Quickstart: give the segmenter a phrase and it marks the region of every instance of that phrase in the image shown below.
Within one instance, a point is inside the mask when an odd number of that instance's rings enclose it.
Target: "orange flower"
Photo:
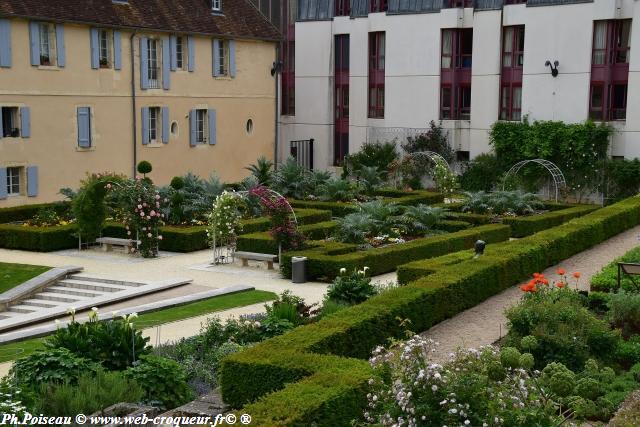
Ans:
[[[562,268],[558,268],[557,273],[558,275],[563,276],[566,274],[566,270]]]
[[[577,279],[581,277],[581,273],[578,271],[577,271],[573,273],[573,277]]]
[[[537,279],[538,278],[542,277],[542,275],[541,274],[536,272],[537,273],[533,273],[533,277]]]
[[[560,288],[560,289],[564,287],[566,285],[562,282],[558,282],[554,285],[558,288]]]
[[[535,292],[536,290],[536,285],[535,281],[532,281],[520,286],[520,288],[523,292]]]
[[[543,285],[547,286],[549,285],[549,281],[546,279],[542,279],[541,282]]]

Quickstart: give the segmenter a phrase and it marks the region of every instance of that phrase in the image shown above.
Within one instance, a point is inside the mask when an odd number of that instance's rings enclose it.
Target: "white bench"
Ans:
[[[101,244],[103,251],[108,252],[113,250],[113,246],[119,246],[124,247],[127,253],[131,253],[134,248],[134,244],[140,244],[141,242],[136,240],[120,238],[106,237],[101,237],[96,239],[96,242]]]
[[[258,253],[238,251],[239,252],[235,252],[234,256],[242,260],[242,266],[248,266],[248,262],[249,260],[266,262],[269,270],[273,270],[274,268],[273,264],[277,261],[278,256],[277,255]]]

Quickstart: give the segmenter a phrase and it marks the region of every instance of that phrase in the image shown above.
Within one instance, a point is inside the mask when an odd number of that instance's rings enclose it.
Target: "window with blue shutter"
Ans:
[[[149,89],[149,81],[148,70],[149,66],[148,59],[148,39],[145,37],[140,37],[140,65],[141,87],[143,89]]]
[[[27,196],[32,197],[36,197],[38,194],[38,166],[27,166]]]
[[[30,138],[31,134],[31,125],[30,108],[23,105],[20,109],[21,130],[20,128],[21,138]]]
[[[56,35],[56,43],[57,65],[60,67],[65,67],[66,63],[66,52],[65,48],[64,27],[62,24],[55,25]]]
[[[0,67],[4,67],[7,68],[11,67],[12,58],[11,45],[11,24],[9,20],[5,19],[0,19]]]
[[[163,50],[162,55],[162,64],[163,90],[170,90],[170,77],[171,79],[170,70],[170,64],[171,60],[170,45],[169,37],[165,36],[162,40],[162,46]]]
[[[187,40],[188,62],[188,71],[190,72],[194,72],[195,70],[195,42],[193,37],[192,36],[188,36]]]
[[[79,147],[84,148],[90,148],[92,144],[91,131],[91,111],[90,107],[78,107],[77,110],[78,134],[77,142]]]
[[[208,126],[209,134],[208,143],[211,145],[215,145],[217,141],[217,115],[215,109],[208,109]]]
[[[213,68],[212,72],[213,76],[217,77],[225,74],[223,69],[224,59],[222,55],[224,51],[224,46],[222,41],[215,38],[212,42],[212,46]]]
[[[235,40],[231,40],[228,42],[229,48],[229,73],[232,78],[236,76],[236,47]]]
[[[165,145],[169,143],[170,133],[170,122],[169,107],[165,106],[166,107],[162,107],[162,141]]]
[[[8,196],[7,173],[7,169],[5,168],[0,167],[0,200],[5,200]]]
[[[114,70],[121,70],[122,66],[122,43],[121,32],[117,30],[113,30],[113,44],[114,66]]]
[[[142,132],[142,144],[145,145],[149,144],[150,140],[149,135],[149,108],[147,107],[143,107],[142,110],[141,124],[143,125],[141,126]]]
[[[29,26],[30,46],[30,57],[32,66],[36,66],[40,65],[40,26],[38,22],[30,22]]]
[[[99,69],[99,30],[96,28],[90,28],[90,42],[91,64],[91,69]]]

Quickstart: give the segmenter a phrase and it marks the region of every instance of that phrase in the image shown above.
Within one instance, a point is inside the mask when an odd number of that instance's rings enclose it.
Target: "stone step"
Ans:
[[[90,290],[56,285],[46,288],[47,292],[52,292],[62,294],[74,295],[84,297],[97,297],[102,295],[106,292],[102,291]]]
[[[25,314],[30,314],[34,312],[38,311],[38,307],[27,305],[20,304],[18,305],[10,306],[8,311],[11,312]]]
[[[44,308],[48,308],[55,307],[61,304],[57,303],[59,302],[49,300],[45,300],[34,298],[30,299],[29,299],[21,301],[21,304],[37,307]]]
[[[131,289],[125,286],[107,283],[81,280],[77,279],[64,279],[57,282],[56,287],[64,287],[69,288],[82,289],[91,291],[106,292],[116,292]]]
[[[0,313],[0,317],[3,318],[7,319],[12,318],[16,316],[22,314],[9,311],[3,311],[1,312]]]
[[[37,294],[36,293],[36,298],[41,300],[45,300],[73,303],[83,300],[87,299],[86,297],[72,296],[67,294],[63,294],[51,292],[42,292]]]
[[[68,279],[85,281],[86,282],[97,282],[103,284],[109,284],[121,286],[132,287],[137,287],[146,285],[146,283],[134,282],[112,279],[108,279],[96,277],[78,275],[78,274],[68,276]]]

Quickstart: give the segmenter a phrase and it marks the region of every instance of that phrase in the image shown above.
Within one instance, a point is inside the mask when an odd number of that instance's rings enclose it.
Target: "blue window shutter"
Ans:
[[[196,139],[197,133],[196,114],[196,110],[192,110],[189,112],[190,134],[190,145],[193,146],[197,145],[197,137]]]
[[[166,91],[170,89],[170,67],[171,59],[170,48],[170,44],[169,37],[165,36],[162,40],[162,47],[163,49],[162,60],[163,87]]]
[[[175,35],[171,35],[169,39],[170,43],[170,67],[171,71],[176,71],[177,67],[177,36]]]
[[[9,20],[5,19],[0,19],[0,67],[4,67],[8,68],[11,67],[12,58],[11,45],[11,24]]]
[[[229,43],[229,72],[231,77],[235,77],[236,75],[236,55],[235,40],[230,40]]]
[[[142,144],[145,145],[149,144],[149,109],[148,107],[143,107],[142,110],[142,127],[141,125],[142,133]]]
[[[78,107],[77,110],[78,134],[78,146],[82,148],[91,148],[91,111],[89,107]]]
[[[8,197],[7,180],[7,172],[6,168],[0,168],[0,200],[6,199]]]
[[[217,141],[217,115],[215,109],[209,109],[208,112],[209,135],[209,141],[208,141],[210,145],[215,145]]]
[[[91,64],[91,69],[99,69],[99,36],[97,28],[90,28],[90,42]]]
[[[31,130],[30,108],[25,106],[20,108],[21,124],[21,138],[30,138],[31,134]]]
[[[57,60],[57,65],[60,67],[65,67],[66,63],[66,56],[64,36],[64,25],[60,24],[56,24],[56,38]]]
[[[213,76],[217,77],[218,76],[220,75],[219,72],[220,65],[219,46],[221,42],[220,40],[216,39],[214,39],[212,43],[213,71]]]
[[[170,122],[169,107],[166,106],[162,108],[162,141],[165,145],[169,143],[170,131]]]
[[[148,72],[148,52],[147,37],[140,37],[140,65],[141,85],[141,89],[149,89]]]
[[[122,47],[121,32],[117,30],[113,30],[113,40],[114,62],[114,70],[121,70],[122,66]]]
[[[38,166],[28,166],[26,172],[27,170],[27,195],[30,197],[36,197],[38,194]]]
[[[188,71],[191,72],[195,71],[195,42],[193,37],[192,36],[188,36],[187,41],[188,47],[187,45],[188,53]]]
[[[30,22],[29,30],[30,40],[30,49],[31,65],[36,66],[40,65],[40,28],[38,22]]]

